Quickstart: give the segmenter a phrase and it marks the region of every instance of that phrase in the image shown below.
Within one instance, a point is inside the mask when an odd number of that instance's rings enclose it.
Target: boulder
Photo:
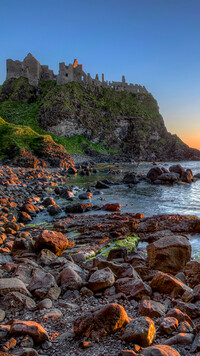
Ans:
[[[178,324],[179,324],[177,319],[173,317],[167,317],[163,319],[160,325],[159,330],[169,335],[170,335],[178,328]]]
[[[75,214],[79,213],[83,213],[92,209],[92,204],[86,203],[80,203],[82,204],[78,204],[70,205],[66,206],[65,211],[67,213],[71,213]]]
[[[151,300],[142,300],[139,305],[139,311],[138,309],[139,315],[143,316],[147,316],[151,318],[158,318],[164,316],[165,312],[165,306],[159,302],[158,302]]]
[[[169,171],[172,172],[179,174],[180,178],[185,171],[185,169],[179,164],[177,165],[173,165],[169,167]]]
[[[102,208],[103,210],[108,211],[115,212],[113,211],[118,211],[120,209],[121,205],[122,204],[116,203],[107,203],[109,204],[105,204]]]
[[[167,345],[156,345],[145,348],[142,352],[142,355],[145,356],[181,356],[180,353],[171,347]]]
[[[74,332],[76,335],[80,335],[93,338],[91,339],[98,339],[104,335],[108,333],[112,333],[124,327],[130,320],[125,310],[121,305],[112,303],[114,304],[107,304],[109,305],[99,307],[85,313],[80,317],[75,320],[74,325]]]
[[[137,278],[120,278],[122,279],[118,279],[115,284],[117,293],[123,293],[130,298],[132,297],[133,298],[137,300],[141,299],[144,296],[151,296],[152,292],[152,290],[150,286],[146,283],[144,283],[141,279]]]
[[[53,275],[44,271],[40,269],[36,269],[35,271],[34,269],[33,275],[28,288],[30,292],[41,299],[48,298],[49,296],[49,298],[54,300],[58,298],[60,294],[60,289],[57,285],[57,284]],[[57,293],[55,293],[55,290],[57,290]],[[53,294],[52,292],[51,290],[53,290]],[[52,299],[52,295],[54,296]]]
[[[148,317],[139,317],[130,321],[128,324],[125,328],[122,335],[122,340],[134,342],[134,343],[139,345],[143,347],[146,347],[151,345],[154,339],[156,332],[155,325],[153,321],[153,320]]]
[[[50,250],[58,256],[62,255],[63,251],[67,249],[68,245],[68,241],[67,237],[60,232],[53,231],[47,230],[43,230],[37,238],[35,244],[35,249],[36,251],[40,251],[43,249],[48,249]]]
[[[99,270],[95,271],[90,277],[89,281],[88,282],[89,288],[93,291],[97,291],[102,289],[108,287],[112,286],[115,282],[115,277],[113,273],[109,267],[106,267],[106,268]]]
[[[25,335],[27,335],[31,336],[36,343],[40,343],[45,341],[49,339],[49,337],[47,331],[39,324],[33,321],[23,321],[15,320],[11,326],[10,330],[10,334]]]
[[[190,261],[191,255],[191,245],[187,238],[183,236],[175,235],[172,237],[170,234],[169,236],[165,236],[147,246],[148,261],[151,268],[159,270],[163,272],[175,274],[183,269],[188,261]]]
[[[169,294],[171,297],[175,298],[181,296],[182,296],[185,291],[190,290],[191,292],[191,289],[185,285],[185,284],[171,276],[165,273],[161,272],[157,272],[150,283],[150,285],[152,289],[161,293]]]
[[[135,174],[133,173],[127,173],[123,178],[122,183],[125,184],[137,184],[138,182]]]
[[[16,278],[1,278],[0,281],[0,296],[3,296],[10,292],[19,292],[26,295],[30,296],[30,294],[25,285],[20,279]]]
[[[184,272],[186,276],[187,282],[190,287],[193,288],[197,285],[200,284],[200,259],[196,259],[198,260],[194,260],[187,263],[185,267]]]
[[[163,173],[163,170],[159,167],[155,167],[151,168],[147,174],[147,178],[151,180],[152,181],[153,181],[157,180],[159,176]]]
[[[83,285],[83,281],[79,274],[74,270],[72,266],[68,266],[61,271],[58,277],[58,281],[59,285],[61,285],[63,291],[67,290],[65,289],[75,290],[79,290]]]

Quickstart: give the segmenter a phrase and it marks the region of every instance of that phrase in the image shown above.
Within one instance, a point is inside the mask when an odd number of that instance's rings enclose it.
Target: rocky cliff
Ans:
[[[31,87],[23,77],[17,80],[10,80],[4,83],[0,96],[0,113],[5,120],[9,121],[1,111],[1,103],[10,102],[25,102],[31,105],[35,104],[35,119],[40,128],[54,135],[68,139],[76,137],[80,137],[90,141],[92,145],[86,145],[82,147],[94,155],[96,150],[95,144],[99,144],[106,153],[120,154],[136,160],[177,160],[200,159],[200,151],[190,148],[179,139],[176,135],[172,135],[167,131],[162,117],[159,112],[158,104],[151,94],[140,93],[136,94],[124,92],[117,92],[111,89],[89,87],[85,88],[77,83],[70,83],[56,87],[55,82],[41,83],[38,88]]]

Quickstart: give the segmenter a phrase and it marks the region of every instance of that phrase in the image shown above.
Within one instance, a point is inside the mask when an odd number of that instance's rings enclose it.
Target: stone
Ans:
[[[89,288],[93,291],[98,291],[104,288],[112,286],[115,282],[115,277],[113,273],[109,267],[106,267],[106,268],[99,270],[98,270],[91,275],[89,280],[88,282]]]
[[[144,296],[151,296],[152,292],[151,288],[148,284],[143,282],[141,279],[135,278],[120,278],[122,279],[118,279],[115,284],[117,293],[123,293],[127,296],[131,297],[137,300],[142,298]]]
[[[83,193],[79,195],[79,199],[85,200],[93,198],[92,197],[92,193],[88,192],[84,192],[86,193]]]
[[[47,207],[51,205],[56,205],[55,200],[54,202],[53,198],[49,197],[45,199],[42,203],[43,206]]]
[[[148,261],[151,268],[159,270],[163,272],[175,274],[183,269],[188,261],[190,261],[191,257],[191,245],[187,238],[183,236],[173,235],[175,236],[165,236],[154,242],[148,245],[147,248]]]
[[[43,230],[37,238],[35,244],[35,250],[39,252],[40,251],[45,248],[48,249],[54,253],[58,256],[62,255],[63,251],[67,249],[68,245],[68,240],[65,235],[64,235],[60,232],[53,231],[47,230]]]
[[[139,304],[139,309],[138,311],[140,316],[147,316],[151,318],[158,318],[164,316],[165,312],[165,306],[159,302],[154,301],[145,299],[146,300],[142,300]]]
[[[166,345],[174,345],[178,344],[183,345],[189,345],[193,342],[194,338],[194,334],[190,333],[180,333],[170,338],[163,343]]]
[[[87,211],[91,210],[92,206],[92,204],[86,203],[87,204],[82,203],[80,204],[69,205],[65,207],[65,212],[67,213],[71,213],[75,214],[79,213],[83,213]]]
[[[155,291],[157,291],[161,293],[168,294],[172,297],[175,298],[182,295],[186,290],[190,290],[191,289],[178,280],[171,276],[165,273],[161,272],[157,272],[150,283],[150,287]]]
[[[147,178],[151,180],[151,181],[155,181],[163,172],[163,170],[159,167],[155,167],[151,168],[147,174]]]
[[[137,184],[138,182],[137,178],[136,177],[135,173],[131,173],[133,172],[125,174],[125,176],[123,178],[122,183],[125,184]]]
[[[21,321],[17,320],[12,323],[10,330],[10,334],[24,335],[28,335],[32,337],[35,343],[40,343],[50,339],[49,338],[47,331],[39,324],[33,321]]]
[[[25,285],[22,281],[17,278],[1,278],[0,281],[0,296],[3,296],[10,292],[19,292],[26,295],[30,296],[30,294]]]
[[[34,349],[30,347],[24,347],[18,351],[17,356],[39,356],[38,352]]]
[[[74,321],[74,332],[76,335],[80,335],[93,338],[91,339],[98,339],[104,335],[108,333],[112,333],[117,331],[124,327],[130,320],[125,310],[121,305],[112,303],[114,304],[109,304],[104,306],[98,307],[92,310],[85,313]]]
[[[38,268],[34,270],[33,275],[28,288],[30,292],[41,299],[48,297],[50,298],[51,295],[50,290],[55,287],[57,286],[58,287],[54,277],[53,275],[42,270]],[[59,295],[58,295],[56,299],[57,299]]]
[[[167,345],[155,345],[146,348],[142,350],[142,355],[145,356],[181,356],[180,353],[171,347]]]
[[[65,291],[66,289],[75,290],[79,290],[83,285],[83,281],[81,277],[77,272],[72,266],[68,266],[61,271],[58,277],[58,284],[62,286],[62,290]]]
[[[47,298],[46,298],[42,300],[38,303],[38,308],[41,309],[51,309],[53,304],[51,299]]]
[[[139,317],[131,320],[128,324],[124,329],[122,335],[122,340],[129,341],[133,342],[143,347],[147,347],[151,345],[154,339],[156,332],[155,325],[153,321],[153,320],[148,317]]]
[[[31,298],[30,297],[18,292],[10,292],[6,294],[3,300],[3,304],[9,309],[15,308],[13,309],[17,310],[21,310],[26,309],[31,310],[36,308],[36,304],[34,300]]]
[[[168,317],[164,318],[160,325],[159,330],[169,335],[171,335],[178,327],[178,320],[176,318],[172,317]]]
[[[191,351],[192,353],[200,351],[200,332],[198,332],[194,339],[194,340],[191,347]]]
[[[184,270],[186,277],[188,285],[192,288],[193,288],[197,285],[200,284],[200,259],[196,259],[196,260],[191,261],[187,263],[184,269]]]
[[[50,320],[48,319],[53,320],[59,318],[63,317],[62,316],[62,312],[58,309],[54,309],[52,310],[43,316],[43,320]]]
[[[184,313],[180,310],[176,308],[172,308],[174,309],[171,309],[167,312],[167,316],[176,318],[177,319],[179,323],[183,321],[187,321],[189,324],[193,326],[193,323],[190,317],[185,313]]]
[[[111,249],[108,255],[107,260],[109,261],[120,258],[124,259],[126,258],[128,253],[128,249],[125,247],[121,247],[117,248]]]
[[[105,204],[102,208],[103,210],[108,211],[114,212],[115,211],[119,211],[119,210],[121,206],[121,204],[117,203],[108,203],[110,204]]]

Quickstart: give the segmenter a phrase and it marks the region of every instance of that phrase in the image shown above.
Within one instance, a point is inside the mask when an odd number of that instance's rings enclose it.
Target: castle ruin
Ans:
[[[54,73],[52,69],[51,71],[47,65],[41,65],[30,52],[21,63],[19,60],[14,61],[11,59],[7,59],[7,75],[6,79],[24,77],[28,79],[29,84],[34,86],[38,86],[39,82],[42,80],[46,81],[51,80],[56,80],[58,86],[70,82],[77,82],[84,86],[92,85],[93,86],[113,89],[117,91],[125,91],[133,93],[147,93],[146,87],[136,84],[129,83],[131,84],[126,83],[125,76],[122,76],[122,82],[114,82],[116,81],[109,82],[104,80],[104,74],[102,74],[102,80],[100,80],[97,73],[94,80],[89,73],[86,74],[83,70],[83,65],[78,64],[77,58],[75,59],[73,64],[70,64],[66,66],[64,62],[59,63],[59,72],[57,76]]]

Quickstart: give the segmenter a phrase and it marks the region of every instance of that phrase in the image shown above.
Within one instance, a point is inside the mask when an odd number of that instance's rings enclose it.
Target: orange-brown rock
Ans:
[[[129,341],[133,342],[143,347],[146,347],[151,345],[154,339],[156,332],[155,325],[153,321],[153,320],[148,317],[141,317],[131,320],[125,328],[122,335],[122,340]]]
[[[110,204],[112,203],[108,204],[110,203],[107,204],[102,207],[103,210],[110,211],[115,212],[113,211],[118,211],[120,208],[121,206],[122,205],[118,203],[114,203]]]
[[[178,320],[174,317],[166,317],[166,319],[165,317],[159,327],[160,331],[162,331],[167,334],[170,335],[177,329],[178,325]]]
[[[144,299],[146,300],[142,300],[139,305],[139,311],[138,309],[139,315],[143,316],[147,316],[151,318],[155,317],[156,318],[162,317],[165,313],[165,306],[159,302],[157,302],[152,300],[148,300]]]
[[[33,321],[22,321],[16,320],[18,321],[14,321],[10,329],[10,334],[24,335],[28,335],[31,336],[36,343],[40,343],[45,341],[49,339],[49,337],[47,331],[39,324]]]
[[[108,305],[97,308],[87,312],[77,319],[75,320],[74,325],[74,334],[80,335],[88,337],[92,337],[92,339],[98,339],[104,335],[114,332],[120,329],[126,325],[130,320],[125,310],[121,305],[117,304],[108,304]]]
[[[173,348],[167,345],[155,345],[150,347],[149,347],[143,350],[142,353],[143,356],[181,356],[180,353]]]
[[[150,285],[152,289],[161,293],[169,294],[170,296],[175,298],[182,295],[186,290],[190,290],[190,288],[183,283],[177,279],[165,273],[161,272],[157,272],[157,273],[153,278],[150,284]]]
[[[67,237],[60,232],[53,231],[47,230],[43,230],[45,231],[42,231],[36,240],[35,247],[36,251],[40,251],[43,249],[48,249],[54,253],[58,256],[62,255],[63,251],[68,248],[68,241]]]
[[[174,236],[168,235],[170,236],[165,236],[147,246],[147,251],[149,264],[151,268],[159,270],[163,272],[175,274],[183,269],[188,261],[190,261],[191,255],[191,247],[190,243],[186,237],[178,235]]]
[[[192,288],[193,288],[197,285],[200,284],[200,259],[196,259],[198,260],[194,260],[187,263],[185,267],[184,271],[186,275],[188,285]]]
[[[140,299],[144,296],[150,296],[152,293],[151,287],[146,283],[144,283],[141,279],[137,278],[121,278],[116,281],[116,289],[117,293],[123,293],[126,295],[135,299]]]

